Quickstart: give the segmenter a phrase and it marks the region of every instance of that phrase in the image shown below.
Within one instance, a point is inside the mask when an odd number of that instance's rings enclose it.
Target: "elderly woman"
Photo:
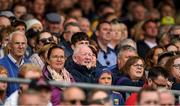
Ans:
[[[60,82],[65,82],[69,83],[74,82],[74,80],[70,73],[64,68],[64,64],[66,59],[65,55],[64,50],[62,47],[58,46],[54,45],[56,46],[53,46],[48,50],[46,64],[43,70],[43,78],[47,80],[54,80]],[[52,87],[52,94],[51,101],[53,105],[58,105],[60,102],[60,94],[63,89],[63,88],[56,87]]]
[[[144,69],[145,65],[144,60],[140,57],[132,57],[129,59],[128,60],[122,69],[123,73],[124,74],[120,77],[119,78],[116,83],[118,85],[134,86],[143,86],[144,82],[143,79],[144,73]]]

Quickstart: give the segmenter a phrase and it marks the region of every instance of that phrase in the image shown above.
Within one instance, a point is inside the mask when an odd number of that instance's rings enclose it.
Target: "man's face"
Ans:
[[[70,26],[72,25],[68,26],[64,34],[64,36],[65,40],[71,42],[71,38],[73,34],[81,31],[79,27],[75,26]]]
[[[84,92],[80,89],[76,88],[72,88],[68,89],[68,90],[64,92],[64,98],[63,105],[65,106],[69,106],[73,105],[74,106],[82,106],[85,100],[85,96]]]
[[[25,6],[21,6],[19,5],[17,6],[16,6],[14,10],[14,15],[17,17],[15,18],[19,18],[27,13],[26,7]]]
[[[143,21],[145,18],[145,11],[144,7],[140,6],[138,6],[133,10],[133,14],[132,12],[134,20],[137,21]]]
[[[99,31],[98,29],[96,34],[99,40],[101,40],[103,42],[107,42],[108,43],[111,39],[111,32],[112,28],[110,24],[106,23],[102,23],[100,26]]]
[[[35,0],[33,4],[33,8],[35,13],[41,15],[44,13],[45,9],[45,0]]]
[[[137,56],[137,53],[133,51],[124,51],[118,58],[118,67],[121,68],[122,68],[130,57]]]
[[[111,85],[112,83],[112,77],[111,73],[106,73],[108,72],[104,73],[103,73],[98,80],[99,83],[105,85]]]
[[[60,33],[60,28],[61,30],[60,26],[61,28],[60,24],[61,25],[60,23],[49,23],[49,29],[51,33]]]
[[[175,104],[175,99],[171,93],[169,92],[161,92],[160,95],[160,104],[163,106],[174,106]]]
[[[145,34],[147,37],[154,38],[157,36],[158,32],[158,28],[156,23],[154,22],[148,22],[145,26]]]
[[[146,91],[148,92],[142,92],[141,96],[141,100],[139,101],[139,105],[144,106],[160,106],[160,102],[158,92],[153,91],[155,92],[150,92]]]
[[[91,49],[87,46],[84,46],[81,48],[80,49],[78,52],[78,54],[76,54],[75,59],[76,59],[76,63],[82,65],[83,65],[87,67],[91,64],[92,60],[93,53]]]
[[[12,37],[12,40],[9,44],[8,48],[10,51],[11,55],[15,58],[19,58],[23,56],[26,50],[27,45],[27,41],[25,35],[22,34],[22,35],[18,33]]]

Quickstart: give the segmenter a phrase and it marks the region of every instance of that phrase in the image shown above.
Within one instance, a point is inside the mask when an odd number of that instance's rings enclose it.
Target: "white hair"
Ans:
[[[18,35],[22,35],[25,39],[27,43],[27,39],[24,33],[20,31],[16,31],[12,32],[9,36],[9,42],[7,43],[11,43],[12,41],[13,36]]]

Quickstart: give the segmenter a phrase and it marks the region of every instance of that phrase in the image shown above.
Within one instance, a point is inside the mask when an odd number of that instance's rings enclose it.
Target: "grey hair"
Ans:
[[[118,46],[118,48],[122,48],[120,47],[127,45],[134,47],[137,51],[137,46],[135,41],[131,39],[126,39],[122,41],[121,42]]]
[[[129,45],[125,45],[121,47],[120,47],[118,51],[118,57],[120,57],[121,56],[123,52],[127,51],[131,51],[136,53],[137,55],[137,50],[133,47]]]
[[[24,37],[27,43],[27,39],[24,33],[20,31],[16,31],[12,32],[9,36],[9,42],[7,43],[11,43],[12,41],[13,36],[18,35],[16,34],[20,35],[24,36]]]

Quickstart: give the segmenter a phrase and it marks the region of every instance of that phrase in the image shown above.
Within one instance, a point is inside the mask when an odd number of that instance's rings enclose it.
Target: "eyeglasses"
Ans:
[[[110,98],[108,97],[106,97],[102,99],[98,99],[90,101],[89,104],[94,104],[103,105],[108,102]]]
[[[65,101],[70,103],[70,104],[74,105],[78,103],[83,104],[81,105],[86,105],[86,101],[84,100],[69,100]]]
[[[40,41],[44,44],[46,44],[54,42],[54,41],[53,37],[48,37],[50,38],[43,38],[38,41]]]
[[[139,68],[137,67],[144,68],[144,65],[142,64],[134,64],[132,65],[136,67]]]
[[[180,70],[180,64],[173,64],[173,68],[174,67],[179,70]]]
[[[155,85],[156,83],[157,88],[167,88],[168,87],[167,84],[160,84],[153,80],[152,81]]]

